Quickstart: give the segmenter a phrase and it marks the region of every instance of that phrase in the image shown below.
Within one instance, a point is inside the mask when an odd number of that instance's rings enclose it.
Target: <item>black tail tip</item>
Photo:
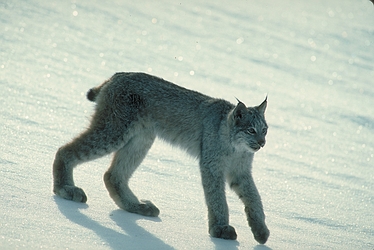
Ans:
[[[87,96],[86,94],[88,100],[92,101],[93,102],[94,102],[96,98],[96,94],[94,90],[92,89],[91,89],[87,92]]]

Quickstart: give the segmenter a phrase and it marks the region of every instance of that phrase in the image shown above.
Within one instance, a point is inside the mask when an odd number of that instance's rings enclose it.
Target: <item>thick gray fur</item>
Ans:
[[[229,225],[229,216],[225,193],[225,179],[244,204],[247,218],[255,239],[263,245],[269,237],[269,231],[266,225],[261,199],[252,177],[251,170],[254,153],[264,146],[267,126],[264,116],[267,100],[255,107],[247,107],[240,101],[236,106],[222,99],[217,99],[183,88],[159,78],[143,73],[117,73],[101,85],[88,91],[87,98],[97,103],[91,123],[87,130],[57,151],[53,165],[54,193],[66,199],[81,202],[87,202],[87,196],[82,189],[74,185],[73,168],[79,164],[96,159],[110,153],[115,152],[111,165],[103,178],[110,195],[118,206],[127,211],[147,216],[159,216],[159,209],[149,201],[139,201],[129,187],[129,180],[133,173],[143,160],[154,141],[158,137],[174,145],[178,145],[199,160],[202,182],[208,210],[210,236],[227,239],[237,239],[235,229]]]

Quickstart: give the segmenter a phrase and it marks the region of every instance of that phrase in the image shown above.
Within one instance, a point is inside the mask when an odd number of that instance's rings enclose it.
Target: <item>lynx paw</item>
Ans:
[[[128,208],[124,209],[127,210],[129,212],[136,213],[145,216],[153,217],[157,217],[158,216],[160,212],[158,208],[150,201],[146,200],[142,200],[141,203],[132,205]]]
[[[252,226],[252,228],[251,229],[253,234],[256,241],[261,244],[265,244],[270,234],[270,232],[267,227],[266,225],[262,225],[264,226],[256,227]]]
[[[210,228],[209,232],[212,237],[225,239],[232,240],[236,240],[237,236],[237,235],[234,228],[232,226],[228,225],[218,225]]]
[[[56,186],[54,189],[54,193],[65,199],[70,200],[74,200],[72,201],[86,203],[87,199],[87,197],[84,191],[80,188],[75,186],[66,185],[58,188]]]

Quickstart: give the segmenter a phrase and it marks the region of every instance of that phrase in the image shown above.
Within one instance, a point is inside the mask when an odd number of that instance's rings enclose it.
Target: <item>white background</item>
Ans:
[[[262,1],[183,1],[74,1],[1,0],[0,6],[0,249],[307,249],[374,249],[374,6],[368,0]],[[86,128],[93,110],[93,104],[85,99],[85,92],[119,71],[139,71],[151,73],[190,89],[236,103],[235,96],[249,106],[259,105],[268,93],[267,120],[270,126],[265,148],[255,155],[253,174],[263,201],[271,236],[265,246],[256,243],[247,224],[242,203],[228,188],[227,193],[232,223],[238,234],[237,241],[214,239],[207,234],[207,215],[197,162],[178,149],[157,141],[132,179],[131,186],[140,199],[151,199],[161,210],[159,218],[147,218],[119,210],[107,193],[101,177],[111,162],[111,156],[81,165],[75,171],[75,183],[84,189],[89,197],[86,205],[57,198],[52,193],[52,164],[56,150]]]

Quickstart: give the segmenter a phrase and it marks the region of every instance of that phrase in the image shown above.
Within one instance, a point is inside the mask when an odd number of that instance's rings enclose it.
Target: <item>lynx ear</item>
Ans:
[[[242,118],[244,113],[245,113],[247,108],[246,108],[245,104],[240,101],[237,98],[238,102],[238,103],[236,107],[233,112],[234,118],[236,120],[238,120]]]
[[[259,106],[256,107],[256,108],[260,113],[264,114],[267,106],[267,95],[265,99]]]

